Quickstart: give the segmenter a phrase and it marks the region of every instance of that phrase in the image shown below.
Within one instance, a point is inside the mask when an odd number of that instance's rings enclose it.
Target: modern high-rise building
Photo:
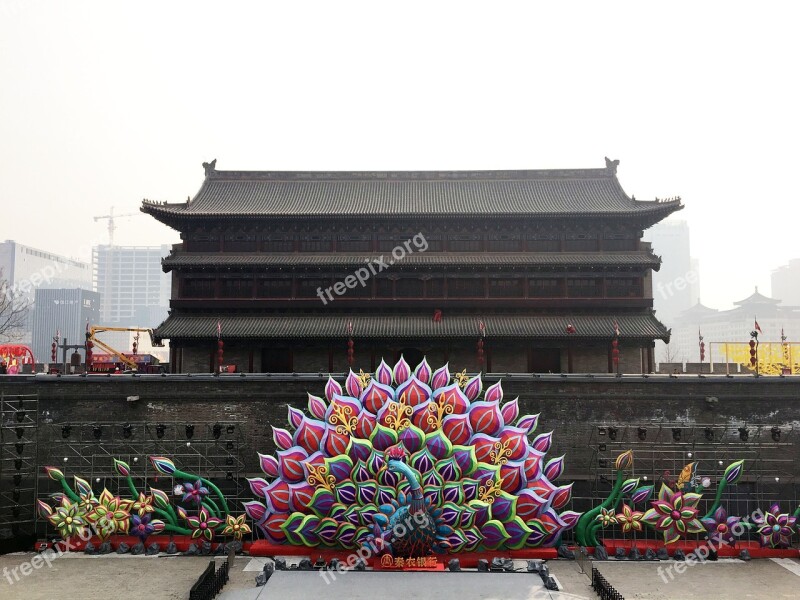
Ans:
[[[691,258],[689,228],[686,220],[667,220],[656,224],[644,233],[644,239],[651,243],[652,251],[663,259],[660,270],[653,273],[653,304],[660,321],[670,328],[679,315],[697,303],[699,295],[699,283],[698,260]]]
[[[161,266],[161,258],[169,254],[171,246],[167,245],[151,247],[130,247],[102,245],[93,248],[94,289],[101,294],[102,302],[98,324],[120,326],[154,327],[160,324],[166,318],[169,305],[171,280],[169,275],[163,272]]]
[[[50,363],[51,345],[56,332],[60,333],[60,341],[72,344],[84,344],[87,323],[96,323],[99,317],[100,297],[98,293],[83,289],[39,289],[35,291],[34,308],[31,319],[32,337],[32,349],[38,363]],[[63,358],[59,349],[58,360]]]
[[[30,314],[32,310],[36,290],[43,289],[76,288],[92,290],[92,277],[91,266],[87,263],[21,244],[12,240],[0,241],[0,281],[3,285],[3,292],[16,301],[28,304],[28,315],[20,327],[11,332],[5,332],[5,337],[28,345],[31,341],[31,331]]]
[[[787,265],[784,265],[773,271],[771,275],[771,292],[773,297],[780,298],[787,305],[800,306],[800,259],[791,259]]]
[[[31,301],[34,301],[34,292],[36,288],[47,289],[70,288],[92,289],[92,270],[88,263],[79,261],[21,244],[12,240],[7,240],[0,243],[0,279],[5,280],[13,291]]]

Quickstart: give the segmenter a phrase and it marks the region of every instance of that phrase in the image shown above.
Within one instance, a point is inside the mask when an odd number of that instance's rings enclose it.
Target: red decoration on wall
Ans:
[[[346,332],[348,336],[347,348],[347,356],[348,364],[352,367],[354,360],[354,342],[352,338],[353,331],[354,329],[352,320],[348,320],[346,328]]]

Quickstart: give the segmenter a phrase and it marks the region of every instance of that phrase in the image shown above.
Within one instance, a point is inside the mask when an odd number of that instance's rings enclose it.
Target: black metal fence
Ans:
[[[601,600],[624,600],[624,597],[619,593],[615,589],[603,576],[595,567],[592,567],[592,588],[597,593]]]
[[[196,582],[191,588],[189,596],[190,600],[212,600],[222,589],[229,579],[229,573],[234,556],[234,554],[231,550],[226,560],[218,569],[214,560],[212,560]]]

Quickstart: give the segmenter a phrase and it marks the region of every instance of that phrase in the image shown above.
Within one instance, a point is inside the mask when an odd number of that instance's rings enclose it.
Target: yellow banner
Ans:
[[[757,344],[757,358],[758,372],[765,375],[800,374],[800,343],[776,343],[767,342]],[[710,360],[714,362],[722,362],[737,363],[751,372],[756,372],[756,366],[751,364],[750,345],[746,342],[711,342],[710,347]]]

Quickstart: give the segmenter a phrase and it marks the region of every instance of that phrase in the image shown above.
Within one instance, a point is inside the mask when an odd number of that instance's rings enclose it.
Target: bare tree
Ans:
[[[7,280],[3,279],[0,282],[0,342],[8,342],[20,339],[27,324],[31,304],[30,300],[9,285]]]
[[[671,346],[672,345],[668,343],[664,345],[664,354],[665,362],[670,363],[675,362],[676,357],[676,353],[675,349]]]

